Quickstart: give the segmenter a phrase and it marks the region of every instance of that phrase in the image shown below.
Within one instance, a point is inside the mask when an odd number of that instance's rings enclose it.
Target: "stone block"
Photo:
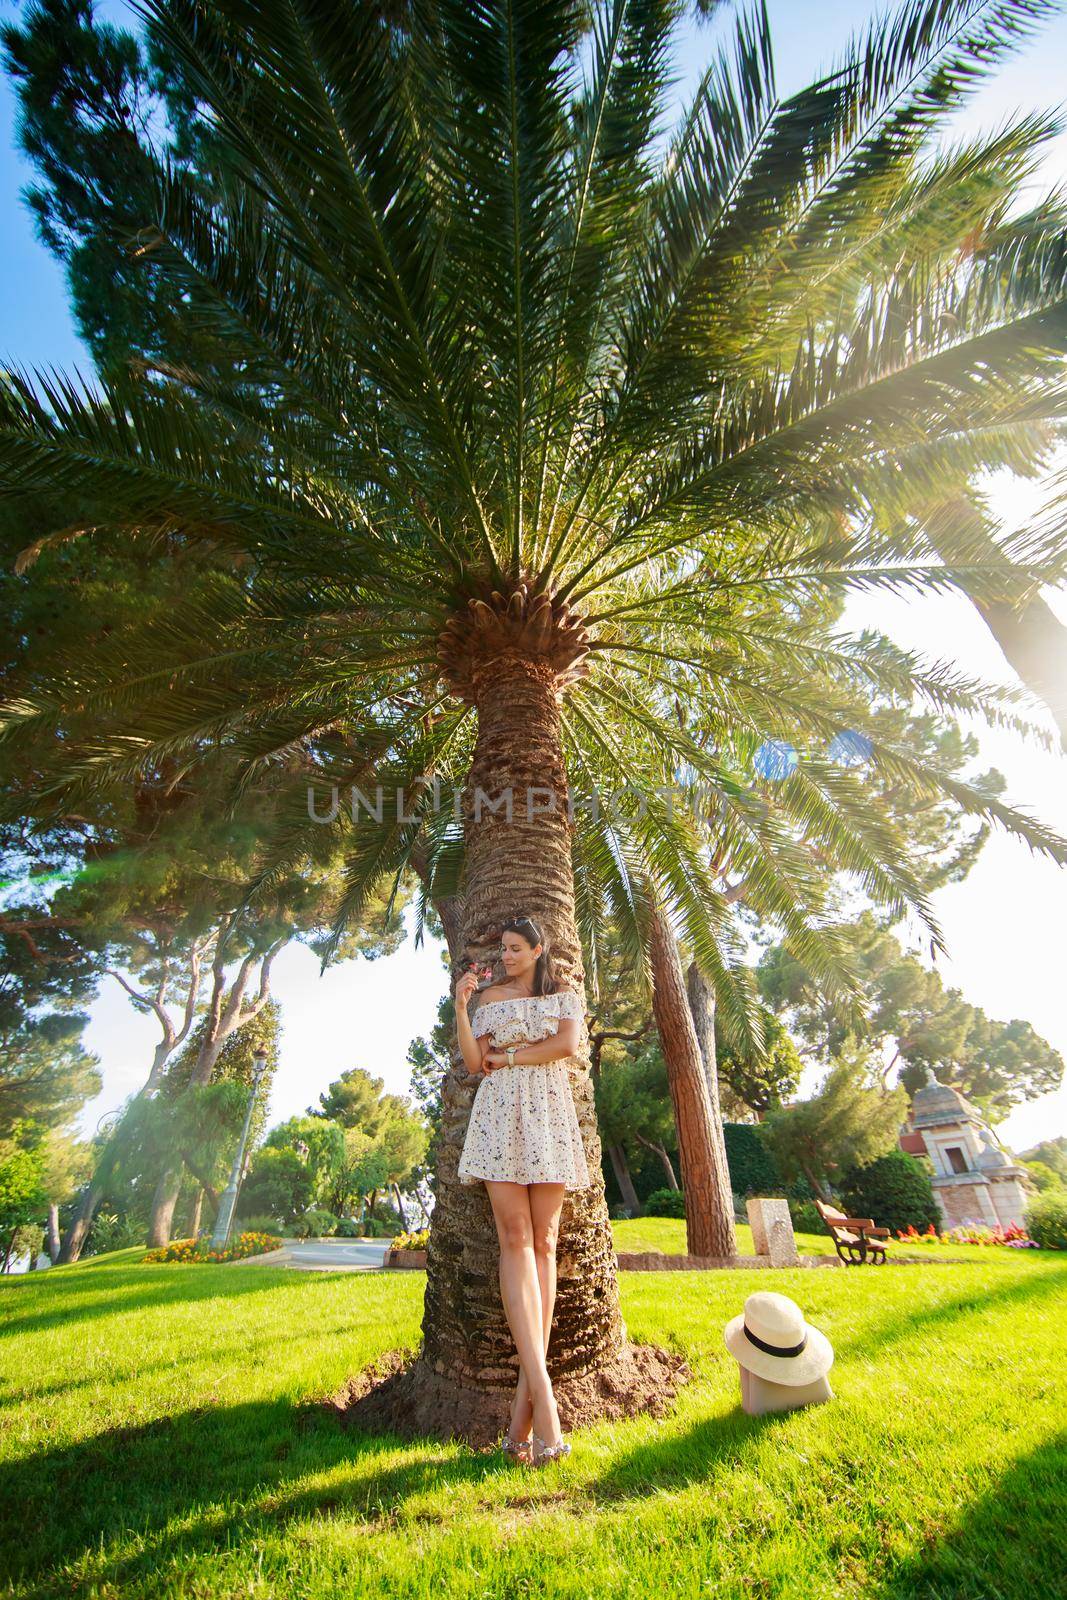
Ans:
[[[796,1266],[799,1260],[788,1203],[782,1199],[755,1197],[747,1200],[747,1212],[757,1255],[769,1257],[771,1266],[778,1267]]]

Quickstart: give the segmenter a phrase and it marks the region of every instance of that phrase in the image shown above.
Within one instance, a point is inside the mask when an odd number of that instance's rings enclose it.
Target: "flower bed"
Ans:
[[[425,1269],[427,1265],[427,1252],[423,1250],[415,1250],[411,1249],[397,1250],[391,1248],[387,1253],[384,1265],[388,1268],[413,1269]]]
[[[218,1263],[238,1260],[275,1250],[282,1245],[282,1237],[265,1233],[248,1231],[240,1233],[224,1250],[213,1250],[207,1236],[173,1241],[168,1245],[149,1250],[143,1258],[146,1263],[187,1262],[207,1262]]]
[[[991,1228],[978,1226],[957,1226],[940,1234],[931,1223],[925,1231],[920,1232],[911,1224],[907,1230],[896,1232],[896,1239],[912,1244],[950,1244],[997,1245],[1015,1248],[1040,1248],[1021,1225],[1012,1223],[1006,1226],[998,1224]]]
[[[391,1249],[398,1250],[425,1251],[428,1247],[429,1227],[417,1231],[402,1233],[391,1240]]]
[[[427,1255],[429,1227],[420,1230],[403,1233],[394,1237],[390,1243],[390,1248],[385,1261],[386,1267],[403,1268],[425,1268],[427,1264]]]

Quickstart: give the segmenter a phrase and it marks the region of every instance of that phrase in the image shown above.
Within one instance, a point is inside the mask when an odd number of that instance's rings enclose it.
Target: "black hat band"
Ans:
[[[751,1343],[764,1352],[779,1357],[792,1357],[801,1354],[806,1347],[808,1340],[807,1332],[799,1343],[791,1347],[782,1347],[773,1345],[761,1339],[750,1331],[747,1323],[742,1326],[745,1335]]]

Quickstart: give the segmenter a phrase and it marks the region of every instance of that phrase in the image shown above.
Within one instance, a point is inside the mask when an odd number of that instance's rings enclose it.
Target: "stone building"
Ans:
[[[901,1133],[899,1146],[908,1153],[929,1158],[933,1190],[946,1227],[974,1224],[989,1226],[1023,1223],[1028,1194],[1023,1184],[1027,1174],[1000,1145],[981,1111],[956,1090],[940,1082],[929,1069],[926,1082],[914,1095],[910,1116]]]

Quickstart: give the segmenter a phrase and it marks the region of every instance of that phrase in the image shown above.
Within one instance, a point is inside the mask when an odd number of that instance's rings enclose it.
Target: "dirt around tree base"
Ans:
[[[479,1450],[494,1448],[508,1425],[513,1389],[469,1387],[427,1368],[415,1352],[399,1350],[386,1353],[377,1363],[350,1379],[339,1392],[325,1403],[343,1424],[372,1434],[393,1433],[405,1438],[435,1438],[445,1441],[460,1440]],[[567,1433],[600,1420],[617,1420],[645,1413],[661,1417],[670,1407],[679,1389],[694,1376],[684,1356],[654,1345],[627,1343],[610,1365],[573,1377],[553,1380],[562,1429]]]

